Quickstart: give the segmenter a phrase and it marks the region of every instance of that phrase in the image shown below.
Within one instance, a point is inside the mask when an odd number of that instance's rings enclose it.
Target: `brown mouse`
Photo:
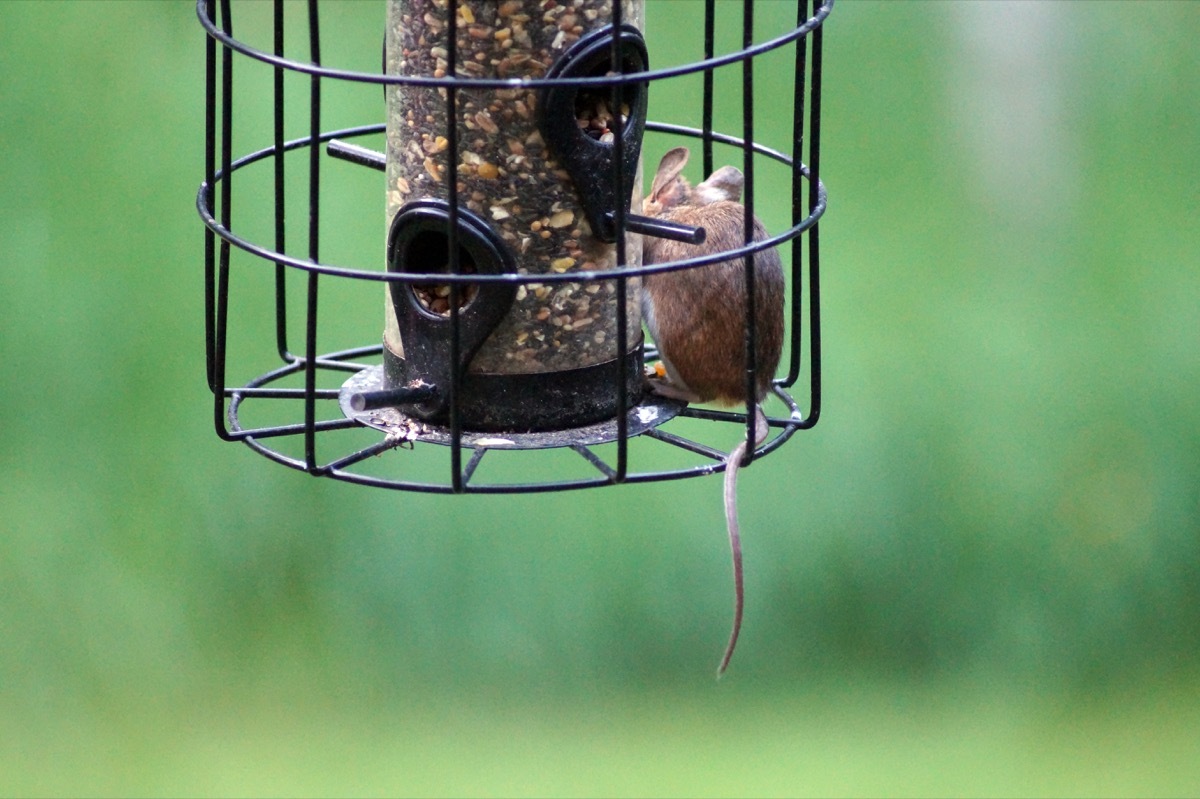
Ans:
[[[746,294],[744,258],[740,257],[708,265],[643,276],[642,315],[661,356],[665,376],[648,380],[652,390],[661,395],[686,401],[734,406],[746,402]],[[642,246],[645,265],[671,262],[744,247],[745,208],[740,202],[744,180],[741,172],[733,166],[722,167],[693,188],[681,174],[690,154],[686,147],[677,147],[664,154],[643,205],[643,214],[706,229],[706,242],[696,245],[647,236]],[[761,406],[780,360],[784,336],[784,274],[779,254],[773,247],[755,254],[756,375],[755,402],[755,447],[766,439],[768,428]],[[746,453],[747,441],[742,439],[725,460],[724,504],[733,562],[735,597],[733,629],[717,673],[719,677],[729,664],[740,630],[744,601],[740,538],[736,508],[736,476]],[[754,241],[769,238],[763,224],[754,218]]]

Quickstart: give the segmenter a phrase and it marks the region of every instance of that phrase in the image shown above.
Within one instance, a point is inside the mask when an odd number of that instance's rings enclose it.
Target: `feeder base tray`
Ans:
[[[385,386],[384,367],[379,365],[366,368],[354,375],[341,386],[338,398],[342,413],[349,419],[404,441],[417,441],[448,445],[452,442],[449,426],[428,423],[390,407],[355,412],[349,398],[358,393],[382,390]],[[464,446],[494,449],[542,449],[576,446],[590,446],[618,441],[619,433],[616,418],[584,426],[558,430],[526,432],[462,431],[461,440]],[[637,436],[670,420],[687,407],[685,403],[647,393],[638,404],[629,407],[627,414],[627,437]]]

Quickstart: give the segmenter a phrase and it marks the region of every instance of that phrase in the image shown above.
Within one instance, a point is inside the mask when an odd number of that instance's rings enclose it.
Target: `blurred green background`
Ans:
[[[827,26],[823,171],[831,206],[822,226],[826,395],[821,423],[742,476],[741,507],[749,595],[746,626],[730,673],[718,684],[712,674],[727,633],[730,584],[717,478],[521,497],[440,497],[374,490],[306,476],[215,438],[204,374],[202,232],[193,203],[203,172],[204,39],[191,3],[5,3],[0,92],[0,349],[6,412],[0,441],[0,795],[412,794],[417,795],[1194,795],[1200,791],[1200,245],[1196,171],[1200,124],[1199,3],[840,2]],[[382,187],[377,174],[326,161],[329,193],[322,252],[339,264],[378,258],[383,223],[360,198]],[[323,3],[325,62],[369,71],[377,66],[382,2]],[[655,67],[699,58],[695,2],[651,0],[646,31]],[[334,296],[328,349],[379,340],[382,299],[375,285]],[[246,357],[232,359],[230,379],[249,379],[272,346],[263,285],[248,283],[232,318]],[[246,87],[234,154],[269,144],[268,72],[239,61]],[[761,140],[786,148],[786,58],[758,72]],[[327,127],[382,121],[378,87],[326,88]],[[697,125],[694,83],[651,94],[651,117]],[[234,3],[239,35],[269,48],[268,3]],[[241,228],[270,242],[268,218],[253,211],[266,189],[246,193]],[[787,28],[791,3],[760,2],[761,35]],[[736,91],[717,110],[725,129],[737,132]],[[723,5],[723,41],[736,42],[736,9]],[[676,141],[648,137],[648,164]],[[788,210],[763,207],[768,226],[778,229]]]

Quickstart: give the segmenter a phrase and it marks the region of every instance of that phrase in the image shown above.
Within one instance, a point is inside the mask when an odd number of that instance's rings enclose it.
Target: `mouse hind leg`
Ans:
[[[680,377],[669,360],[664,356],[655,366],[655,377],[647,377],[647,384],[651,391],[660,396],[689,403],[699,403],[705,401],[703,397],[690,389]]]
[[[702,398],[683,385],[670,380],[669,376],[664,377],[648,378],[647,384],[653,393],[666,398],[682,401],[690,404],[703,402]]]

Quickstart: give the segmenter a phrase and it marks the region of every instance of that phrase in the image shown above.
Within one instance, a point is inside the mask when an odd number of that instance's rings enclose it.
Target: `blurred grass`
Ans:
[[[758,794],[1193,795],[1200,788],[1196,654],[1200,648],[1200,358],[1200,230],[1194,222],[1200,83],[1190,32],[1200,23],[1200,4],[839,3],[830,20],[826,46],[824,179],[832,195],[822,229],[826,407],[821,421],[740,481],[750,603],[735,667],[719,685],[711,680],[729,616],[728,566],[716,478],[533,497],[446,498],[394,494],[308,478],[215,439],[204,381],[200,226],[193,205],[203,166],[203,40],[190,3],[9,3],[1,85],[0,358],[9,413],[0,429],[0,794]],[[384,218],[357,212],[371,177],[329,162],[326,187],[348,198],[326,217],[322,251],[337,264],[374,261]],[[380,4],[321,4],[342,33],[323,42],[329,63],[373,70]],[[379,299],[354,287],[322,294],[330,350],[378,335]],[[655,66],[696,59],[689,0],[651,4],[647,31]],[[243,380],[274,350],[259,277],[250,269],[234,321]],[[328,91],[328,128],[379,120],[378,91]],[[654,117],[696,125],[685,81],[652,95]],[[270,118],[251,101],[241,112],[236,154],[267,144]],[[268,3],[237,5],[240,35],[266,45]],[[266,197],[249,190],[236,207],[244,230],[264,236]],[[785,27],[790,4],[764,2],[758,20],[765,34]],[[783,147],[783,114],[762,120],[759,139]],[[756,75],[762,98],[778,97],[783,66]],[[736,131],[737,92],[717,107],[722,127]],[[237,78],[265,90],[270,72],[239,64]],[[676,142],[649,136],[647,162]],[[777,228],[787,210],[765,206],[761,214]],[[304,250],[298,222],[288,246]],[[307,81],[288,83],[299,103]]]
[[[89,794],[288,795],[586,796],[1071,795],[1105,796],[1192,795],[1199,773],[1192,740],[1199,717],[1194,704],[1165,700],[1161,689],[1082,707],[1022,700],[946,685],[934,691],[865,682],[848,695],[845,685],[814,685],[777,691],[729,686],[710,692],[627,689],[593,694],[583,700],[473,689],[471,703],[418,694],[381,703],[348,687],[317,695],[266,686],[249,703],[215,695],[207,705],[160,715],[139,713],[140,725],[127,725],[128,715],[96,719],[22,752],[12,793],[60,794],[77,790],[78,782],[57,767],[64,756],[87,773]]]

